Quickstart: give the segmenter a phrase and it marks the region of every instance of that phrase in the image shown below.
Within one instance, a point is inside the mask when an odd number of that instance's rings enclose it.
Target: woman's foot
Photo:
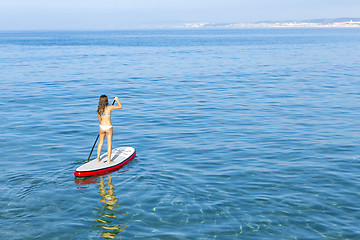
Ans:
[[[99,158],[97,158],[97,162],[100,162],[102,160]]]
[[[108,159],[108,164],[112,164],[116,162],[110,160],[110,162]]]

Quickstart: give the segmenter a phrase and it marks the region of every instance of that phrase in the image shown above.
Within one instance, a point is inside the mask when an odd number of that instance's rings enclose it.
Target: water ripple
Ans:
[[[2,131],[0,135],[2,182],[0,230],[4,239],[96,239],[100,238],[153,239],[360,239],[359,196],[359,108],[360,90],[358,86],[360,61],[356,50],[360,48],[358,29],[261,29],[243,30],[199,31],[131,31],[97,32],[2,32],[0,41],[1,93],[3,100],[0,104]],[[119,97],[124,107],[122,111],[112,112],[114,131],[113,146],[134,146],[138,156],[122,169],[104,176],[87,179],[74,179],[73,170],[85,161],[98,133],[96,108],[100,94]]]

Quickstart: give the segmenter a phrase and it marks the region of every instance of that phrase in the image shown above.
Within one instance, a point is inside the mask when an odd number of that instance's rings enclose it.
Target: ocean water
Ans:
[[[150,30],[94,32],[0,32],[0,124],[1,169],[0,182],[0,239],[269,239],[360,239],[360,29],[240,29],[236,30]],[[123,168],[104,176],[87,179],[75,179],[73,173],[76,167],[84,163],[97,136],[98,126],[96,110],[100,94],[106,94],[111,98],[118,96],[124,108],[111,114],[114,127],[113,147],[132,146],[137,150],[137,157]]]

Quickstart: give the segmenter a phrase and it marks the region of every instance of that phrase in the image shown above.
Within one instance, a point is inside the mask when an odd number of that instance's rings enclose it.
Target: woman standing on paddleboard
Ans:
[[[110,164],[114,163],[111,159],[112,143],[113,129],[111,121],[111,111],[115,109],[122,109],[122,106],[117,97],[114,98],[118,105],[119,106],[109,105],[108,98],[106,95],[101,95],[99,99],[99,103],[97,111],[100,126],[99,129],[99,143],[97,149],[97,161],[100,162],[100,156],[104,141],[105,137],[106,134],[107,138],[107,147],[108,163]]]

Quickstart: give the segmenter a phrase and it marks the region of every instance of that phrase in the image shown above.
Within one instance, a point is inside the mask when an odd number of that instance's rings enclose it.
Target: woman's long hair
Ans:
[[[106,106],[108,106],[109,105],[108,98],[106,95],[101,95],[99,99],[99,103],[97,111],[98,114],[101,115],[104,113]]]

